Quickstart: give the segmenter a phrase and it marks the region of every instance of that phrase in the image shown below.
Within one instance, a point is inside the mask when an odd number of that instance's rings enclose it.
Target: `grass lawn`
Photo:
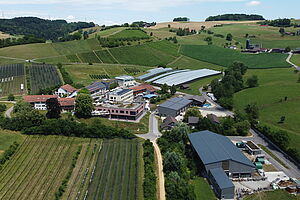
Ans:
[[[218,65],[225,66],[229,66],[235,61],[239,61],[244,63],[250,68],[278,68],[287,67],[291,66],[285,61],[288,55],[282,54],[271,54],[267,53],[255,55],[249,54],[244,54],[236,50],[219,47],[212,45],[182,45],[180,50],[182,54],[193,58]]]
[[[291,59],[291,62],[298,66],[300,66],[300,55],[299,54],[297,55],[293,55]]]
[[[260,144],[257,145],[262,149],[274,159],[283,166],[288,169],[289,169],[289,167],[285,165],[285,163],[281,160],[268,149],[264,146]]]
[[[126,29],[109,36],[109,38],[135,38],[133,37],[138,38],[142,38],[149,37],[146,33],[140,30],[134,30]]]
[[[194,186],[194,191],[196,196],[196,200],[213,200],[217,199],[214,194],[210,186],[207,181],[203,178],[201,177],[197,177],[199,178],[193,179],[191,184]]]
[[[21,144],[23,140],[24,140],[26,136],[19,134],[21,133],[5,130],[0,129],[0,156],[1,156],[3,152],[9,148],[14,142]]]
[[[294,73],[294,68],[289,68],[287,69],[276,69],[254,70],[248,70],[246,77],[253,75],[257,75],[259,82],[259,87],[248,89],[243,90],[239,92],[234,95],[234,108],[239,110],[243,110],[246,105],[250,103],[257,103],[260,109],[260,123],[266,124],[274,128],[278,129],[282,129],[288,131],[290,139],[290,146],[296,148],[300,153],[300,130],[299,118],[300,112],[300,97],[299,93],[295,92],[300,90],[300,84],[297,83],[298,75]],[[286,117],[285,123],[278,123],[282,115]],[[285,97],[285,96],[289,97],[287,101],[279,101]]]
[[[25,60],[11,59],[0,57],[0,64],[16,64],[25,62]]]
[[[95,35],[102,37],[107,37],[111,35],[113,35],[127,28],[125,27],[115,27],[117,28],[106,29],[108,30],[99,31],[95,33],[94,33],[89,37],[93,37]]]
[[[264,48],[284,48],[288,46],[292,48],[293,49],[299,47],[300,47],[300,36],[287,36],[281,37],[281,34],[279,32],[279,27],[263,27],[257,24],[233,24],[229,25],[224,25],[221,27],[215,27],[208,29],[216,33],[221,34],[226,36],[229,32],[233,35],[233,39],[242,43],[243,48],[246,44],[246,40],[245,35],[249,33],[249,36],[254,36],[256,37],[251,39],[251,43],[260,44],[262,44]],[[286,31],[296,32],[299,28],[295,28],[291,27],[289,28],[285,28]]]
[[[207,42],[203,40],[208,37],[212,37],[212,41],[214,45],[223,47],[228,41],[225,40],[225,38],[215,37],[211,34],[203,33],[199,34],[196,34],[187,36],[177,37],[178,41],[179,44],[184,45],[207,45]]]
[[[107,75],[111,78],[113,78],[120,75],[127,75],[125,74],[137,76],[142,74],[146,72],[147,70],[151,69],[150,67],[138,66],[131,65],[113,64],[95,64],[91,65],[85,64],[76,64],[72,65],[64,65],[64,67],[71,76],[72,80],[76,83],[81,83],[85,85],[87,85],[98,80],[92,78],[88,75]],[[132,73],[128,74],[124,69],[126,69],[127,68],[135,68],[140,70],[140,72],[136,74],[132,74]]]
[[[83,119],[79,119],[79,121],[86,123],[91,123],[96,120],[99,120],[103,125],[112,126],[118,128],[123,128],[130,131],[134,134],[143,134],[148,133],[149,125],[149,118],[150,114],[148,112],[141,120],[139,123],[129,122],[113,120],[110,120],[106,118],[100,118],[102,117],[97,118]]]
[[[244,198],[244,200],[299,200],[300,198],[299,196],[295,196],[290,194],[284,190],[274,190],[276,191],[261,192],[253,194]]]

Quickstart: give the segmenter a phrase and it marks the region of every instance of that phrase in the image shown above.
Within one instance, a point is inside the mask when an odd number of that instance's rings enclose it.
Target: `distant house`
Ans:
[[[112,102],[121,103],[128,103],[133,102],[134,97],[133,94],[133,90],[129,89],[118,89],[114,90],[108,93],[108,100]]]
[[[175,117],[179,115],[188,109],[192,103],[192,101],[181,97],[175,97],[171,99],[170,99],[163,103],[159,105],[158,106],[158,112],[160,116],[170,116]]]
[[[39,110],[47,110],[46,101],[49,99],[54,98],[58,99],[58,101],[60,105],[62,111],[71,111],[75,109],[75,99],[73,98],[58,98],[58,95],[28,95],[23,97],[24,101],[30,103],[33,107],[34,109]]]
[[[205,97],[204,96],[192,95],[186,95],[188,96],[184,96],[184,98],[192,101],[192,104],[190,105],[194,106],[198,106],[200,107],[204,105],[207,101]]]
[[[65,85],[64,85],[59,88],[58,89],[55,93],[55,95],[58,95],[60,97],[65,97],[76,96],[77,92],[77,89],[68,84],[67,84]]]
[[[158,90],[156,89],[151,85],[147,84],[143,84],[139,85],[132,87],[128,88],[133,90],[133,93],[135,96],[142,93],[147,94],[152,94]]]
[[[300,54],[300,48],[296,48],[293,52],[295,54]]]
[[[177,121],[174,117],[170,116],[168,116],[163,122],[160,126],[161,129],[166,130],[170,130],[176,125]]]
[[[117,82],[120,87],[130,87],[136,85],[136,81],[135,81],[134,77],[126,75],[121,76],[115,77],[115,78]]]
[[[212,122],[216,124],[220,124],[220,120],[219,119],[216,115],[212,114],[208,114],[206,117]]]
[[[95,82],[90,85],[85,87],[90,93],[92,97],[99,95],[102,95],[106,93],[107,91],[107,87],[104,83],[100,82]]]
[[[286,53],[286,52],[285,48],[273,48],[273,50],[272,48],[270,52],[273,53]]]

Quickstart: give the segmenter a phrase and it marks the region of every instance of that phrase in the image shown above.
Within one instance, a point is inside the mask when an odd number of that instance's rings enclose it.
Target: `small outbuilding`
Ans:
[[[163,122],[160,126],[161,129],[166,130],[170,130],[175,126],[178,121],[173,117],[172,116],[168,116]]]

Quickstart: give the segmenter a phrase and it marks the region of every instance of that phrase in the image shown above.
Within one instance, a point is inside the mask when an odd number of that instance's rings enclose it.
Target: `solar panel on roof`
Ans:
[[[207,69],[199,69],[201,70],[196,70],[178,73],[167,76],[154,81],[154,83],[159,84],[166,84],[170,86],[174,85],[178,85],[192,81],[196,79],[197,79],[209,76],[216,75],[221,73],[222,72],[218,71]]]
[[[166,73],[159,75],[147,80],[146,82],[151,82],[163,77],[173,74],[182,72],[191,71],[188,69],[186,70],[177,70]]]

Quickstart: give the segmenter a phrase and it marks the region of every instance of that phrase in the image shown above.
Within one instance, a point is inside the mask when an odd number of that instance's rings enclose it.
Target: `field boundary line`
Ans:
[[[65,83],[63,77],[58,67],[56,66],[58,65],[54,65],[56,69],[61,81],[64,86]]]
[[[98,58],[101,63],[104,63],[96,53],[94,49],[93,52],[97,58]]]
[[[4,56],[0,56],[0,58],[8,59],[15,60],[26,61],[26,59],[18,58],[8,57]]]
[[[168,65],[166,66],[171,65],[175,63],[184,56],[182,55],[180,55],[180,56],[176,58],[176,59],[171,62],[167,64]]]
[[[109,50],[108,48],[107,50],[108,52],[119,65],[120,63],[113,55]]]
[[[180,52],[182,45],[180,44],[178,49],[177,52],[177,53],[181,53]]]
[[[78,59],[82,64],[83,62],[79,56],[77,52],[76,54],[75,54]]]

